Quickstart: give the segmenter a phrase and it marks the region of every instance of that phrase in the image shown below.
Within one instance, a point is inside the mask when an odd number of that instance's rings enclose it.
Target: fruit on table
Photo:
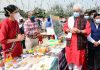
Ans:
[[[9,56],[9,60],[12,60],[13,59],[11,55]]]
[[[48,52],[48,47],[42,47],[39,49],[43,51],[41,52],[44,53]]]
[[[34,49],[34,53],[38,52],[36,51],[38,50]]]
[[[28,50],[29,53],[33,53],[33,50]]]
[[[36,53],[40,53],[37,55],[41,55],[46,53],[47,51],[48,53],[48,47],[41,47],[43,46],[34,48],[34,55]]]
[[[31,49],[27,51],[28,53],[33,54],[35,52],[33,51],[35,50]]]
[[[13,59],[11,55],[7,58],[6,58],[5,62],[9,62]]]
[[[44,54],[47,52],[48,52],[49,48],[48,50],[48,47],[40,46],[38,47],[33,48],[35,49],[31,49],[27,51],[29,54],[33,54],[33,52],[36,56],[37,54],[40,55],[37,53]]]
[[[39,49],[39,52],[42,53],[44,51],[41,49]]]
[[[8,59],[7,57],[5,62],[10,62],[9,57]]]
[[[58,40],[58,43],[61,43],[61,40]]]

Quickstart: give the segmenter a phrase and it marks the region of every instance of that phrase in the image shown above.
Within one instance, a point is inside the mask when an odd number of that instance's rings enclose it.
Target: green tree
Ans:
[[[71,3],[66,6],[65,15],[67,17],[71,16],[73,12],[73,7],[74,3]]]
[[[59,5],[53,5],[55,6],[51,7],[50,12],[49,10],[50,14],[61,17],[64,17],[65,14],[64,13],[63,7]]]
[[[27,18],[27,13],[23,10],[19,9],[19,12],[22,17]]]
[[[45,10],[37,7],[33,10],[34,16],[42,18],[46,16]]]

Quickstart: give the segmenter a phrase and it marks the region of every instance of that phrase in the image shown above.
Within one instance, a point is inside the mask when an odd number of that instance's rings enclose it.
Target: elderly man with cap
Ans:
[[[81,5],[77,4],[75,6],[74,4],[73,11],[73,15],[72,16],[68,18],[68,20],[65,25],[64,28],[65,33],[67,33],[66,40],[67,42],[65,50],[66,59],[68,63],[68,66],[69,70],[81,70],[82,68],[83,63],[85,59],[85,50],[87,42],[87,37],[86,39],[87,35],[89,35],[91,30],[90,25],[90,23],[84,19],[84,17],[82,15],[82,9]]]
[[[28,50],[37,45],[38,45],[38,41],[37,37],[38,31],[38,26],[35,22],[35,18],[36,17],[32,16],[32,12],[30,10],[28,13],[28,20],[25,21],[24,26],[24,30],[26,37],[25,42],[26,50]]]

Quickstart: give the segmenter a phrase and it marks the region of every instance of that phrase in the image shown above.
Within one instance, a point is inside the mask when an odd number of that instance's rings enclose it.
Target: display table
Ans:
[[[55,54],[54,54],[51,56],[57,57],[58,61],[58,70],[66,70],[67,68],[67,64],[65,56],[65,50],[64,47],[61,51],[59,48],[59,52]]]
[[[58,70],[67,70],[67,64],[65,56],[65,50],[66,42],[62,42],[64,43],[58,45],[57,47],[56,45],[56,48],[51,50],[50,52],[52,53],[51,56],[57,57],[58,61]]]
[[[58,70],[58,59],[55,57],[48,56],[44,56],[40,58],[36,58],[32,56],[30,56],[24,59],[20,62],[18,63],[16,68],[12,67],[8,69],[6,68],[4,69],[9,70]]]
[[[49,46],[50,47],[50,51],[44,55],[40,56],[37,55],[37,56],[30,54],[22,54],[24,55],[20,58],[20,62],[18,57],[18,61],[14,63],[12,62],[9,63],[11,64],[7,63],[5,66],[5,70],[67,70],[67,64],[65,56],[65,49],[64,49],[66,45],[66,43],[65,42],[58,44],[54,46],[55,45],[51,46],[53,45]],[[13,65],[10,67],[8,66],[7,68],[7,65]]]

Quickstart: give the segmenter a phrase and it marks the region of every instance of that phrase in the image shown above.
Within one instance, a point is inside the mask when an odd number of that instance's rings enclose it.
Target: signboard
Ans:
[[[60,22],[59,17],[55,16],[52,16],[52,21],[55,34],[59,37],[60,36],[63,34],[62,28],[62,24]]]

